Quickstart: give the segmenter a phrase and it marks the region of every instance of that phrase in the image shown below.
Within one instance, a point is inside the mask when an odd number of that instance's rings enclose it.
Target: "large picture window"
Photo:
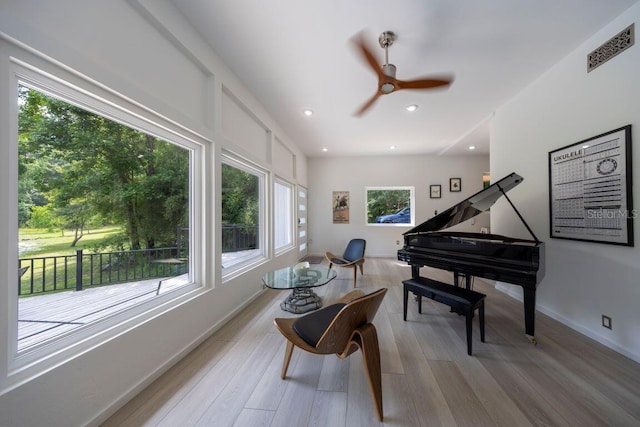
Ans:
[[[189,282],[189,178],[190,150],[78,107],[21,82],[18,87],[18,127],[19,161],[18,202],[19,269],[18,352],[146,300]]]
[[[6,283],[8,300],[1,304],[9,314],[2,325],[8,327],[8,368],[13,382],[67,359],[166,309],[168,301],[178,303],[197,287],[194,256],[201,246],[200,239],[194,239],[194,232],[201,220],[193,212],[200,186],[196,177],[202,172],[203,144],[186,136],[189,132],[172,124],[112,92],[53,67],[45,73],[17,62],[12,64],[11,92],[15,97],[10,119],[11,138],[7,146],[14,166],[8,176],[15,196],[8,200],[8,259],[15,269],[10,276],[15,278]],[[52,69],[68,77],[73,84],[58,77],[52,78]]]
[[[366,200],[367,224],[386,225],[410,225],[414,224],[414,191],[413,187],[368,187],[366,190]]]
[[[252,262],[265,257],[264,246],[264,187],[266,179],[266,173],[258,167],[240,158],[225,154],[222,165],[222,191],[221,198],[222,220],[222,267],[224,275]]]

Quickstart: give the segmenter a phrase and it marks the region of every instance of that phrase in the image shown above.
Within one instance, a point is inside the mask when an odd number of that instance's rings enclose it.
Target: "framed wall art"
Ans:
[[[450,192],[461,192],[461,178],[450,178]]]
[[[636,214],[633,209],[632,184],[631,124],[600,135],[549,152],[549,198],[550,236],[554,238],[578,240],[619,245],[634,246],[633,223]]]
[[[349,224],[349,191],[333,191],[333,224]]]
[[[430,198],[434,199],[439,198],[441,198],[441,185],[437,184],[439,185],[430,185]]]

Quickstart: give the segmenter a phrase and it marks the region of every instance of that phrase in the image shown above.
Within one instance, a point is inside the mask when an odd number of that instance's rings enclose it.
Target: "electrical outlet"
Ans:
[[[400,241],[398,240],[396,240],[396,245],[399,245],[400,243]]]
[[[612,318],[603,314],[602,317],[602,325],[603,327],[608,329],[612,329]]]

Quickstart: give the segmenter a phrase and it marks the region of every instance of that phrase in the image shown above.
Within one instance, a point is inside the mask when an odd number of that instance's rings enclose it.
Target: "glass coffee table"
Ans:
[[[298,314],[303,313],[317,309],[322,306],[321,298],[314,292],[312,288],[322,286],[334,279],[337,275],[336,271],[327,267],[322,265],[310,265],[309,268],[299,274],[294,272],[294,267],[288,267],[269,272],[262,277],[264,284],[268,287],[274,289],[291,289],[292,293],[279,305],[283,310]]]

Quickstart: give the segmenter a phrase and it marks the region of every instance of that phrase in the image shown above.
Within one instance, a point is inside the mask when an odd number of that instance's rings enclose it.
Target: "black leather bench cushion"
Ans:
[[[430,279],[420,277],[404,281],[402,282],[412,288],[433,293],[451,300],[463,303],[469,303],[472,307],[487,296],[477,291],[470,290],[462,287],[457,287]]]
[[[300,337],[311,346],[315,347],[325,331],[337,314],[346,304],[342,303],[337,303],[322,308],[299,318],[294,322],[293,327]]]

